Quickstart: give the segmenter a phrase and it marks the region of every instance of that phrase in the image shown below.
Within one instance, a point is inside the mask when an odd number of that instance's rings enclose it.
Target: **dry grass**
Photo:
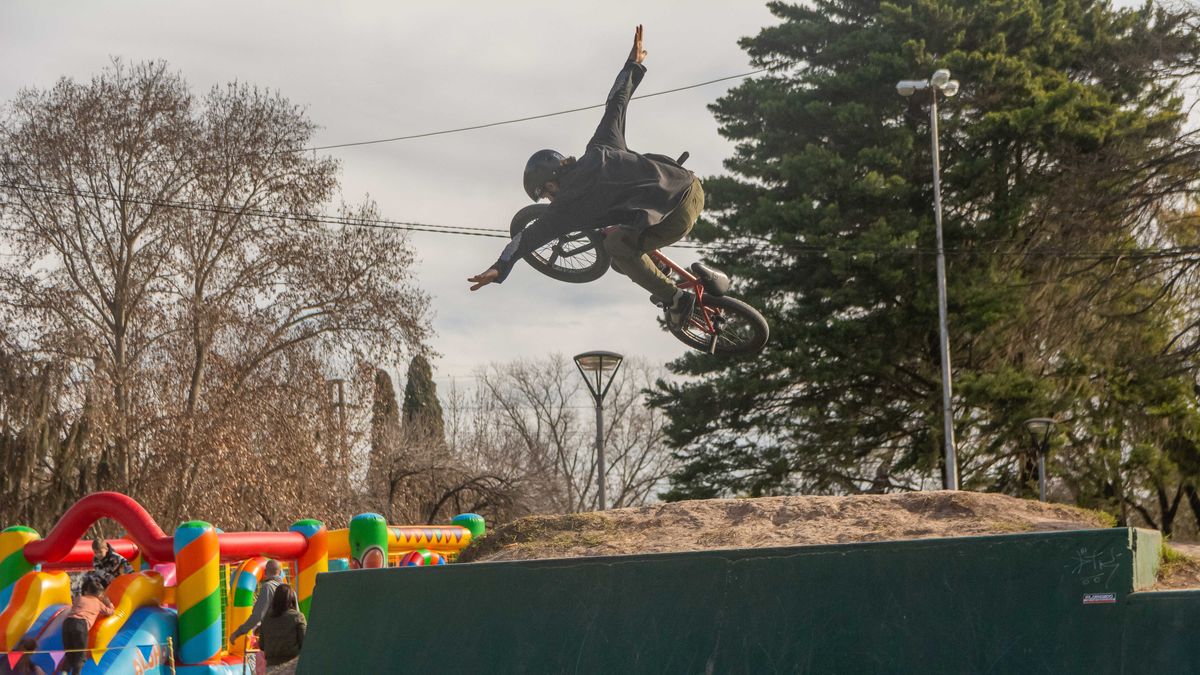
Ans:
[[[463,562],[533,559],[816,544],[824,544],[1110,527],[1112,521],[1107,515],[1070,506],[1018,499],[998,494],[941,491],[841,497],[797,496],[750,499],[688,501],[594,513],[526,517],[500,527],[464,552]]]
[[[1158,580],[1154,587],[1155,590],[1164,590],[1190,588],[1200,588],[1200,545],[1190,544],[1163,544],[1160,562]]]

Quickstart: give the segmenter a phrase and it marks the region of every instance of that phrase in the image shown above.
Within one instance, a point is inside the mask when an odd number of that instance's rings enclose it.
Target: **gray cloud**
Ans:
[[[601,103],[628,51],[635,24],[645,23],[649,68],[641,94],[751,70],[748,60],[735,41],[774,21],[761,3],[704,1],[647,3],[630,0],[567,3],[245,2],[44,2],[8,0],[0,4],[0,62],[17,65],[0,70],[0,100],[9,101],[20,87],[48,87],[61,76],[87,79],[115,55],[130,60],[165,59],[199,91],[234,79],[274,89],[307,108],[311,118],[323,127],[316,144],[331,144],[424,132]],[[552,281],[521,264],[504,285],[468,294],[465,278],[493,262],[504,241],[414,233],[410,239],[420,254],[419,282],[433,297],[441,372],[463,374],[488,361],[605,348],[662,362],[683,352],[682,346],[657,327],[656,312],[643,291],[613,273],[593,284],[574,286]],[[331,152],[343,162],[343,191],[348,202],[370,194],[387,218],[474,227],[506,227],[511,214],[526,203],[519,174],[529,152],[546,146],[578,154],[599,119],[599,110],[467,133]],[[632,103],[628,138],[635,149],[668,153],[691,150],[690,167],[702,175],[717,173],[731,150],[706,107],[736,81]],[[681,262],[696,260],[695,251],[678,251]]]

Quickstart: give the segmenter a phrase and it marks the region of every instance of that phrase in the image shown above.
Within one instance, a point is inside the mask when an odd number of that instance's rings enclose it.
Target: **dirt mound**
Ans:
[[[1050,504],[987,493],[939,491],[841,497],[823,496],[795,496],[748,499],[687,501],[591,513],[526,517],[501,526],[468,548],[460,558],[462,562],[536,559],[799,545],[826,544],[1093,528],[1113,525],[1107,515],[1066,505]]]

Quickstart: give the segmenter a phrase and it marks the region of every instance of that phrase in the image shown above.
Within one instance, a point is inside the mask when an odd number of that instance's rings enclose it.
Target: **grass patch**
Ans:
[[[1003,520],[989,522],[989,527],[994,529],[995,533],[1001,534],[1012,533],[1020,533],[1033,531],[1034,527],[1032,523]]]
[[[1160,559],[1159,578],[1163,578],[1170,575],[1175,571],[1186,567],[1193,561],[1188,556],[1170,546],[1165,540],[1160,547]]]

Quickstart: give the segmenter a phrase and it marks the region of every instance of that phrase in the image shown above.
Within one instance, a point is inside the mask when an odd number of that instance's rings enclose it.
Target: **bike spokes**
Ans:
[[[534,251],[533,255],[549,267],[565,271],[583,270],[591,267],[597,263],[597,244],[584,233],[576,233],[558,239]]]
[[[581,232],[562,237],[557,241],[556,248],[560,250],[565,256],[571,256],[583,254],[593,250],[597,247],[592,239],[585,234]]]
[[[698,305],[687,325],[681,330],[693,343],[712,355],[722,351],[739,351],[744,346],[758,340],[758,329],[754,323],[740,314],[709,306]]]
[[[607,251],[600,245],[603,241],[603,235],[594,230],[574,232],[548,243],[525,255],[524,259],[536,270],[557,280],[575,283],[591,282],[603,275],[609,268],[610,257]],[[537,221],[547,210],[549,204],[532,204],[516,212],[510,225],[510,233],[515,236]]]

